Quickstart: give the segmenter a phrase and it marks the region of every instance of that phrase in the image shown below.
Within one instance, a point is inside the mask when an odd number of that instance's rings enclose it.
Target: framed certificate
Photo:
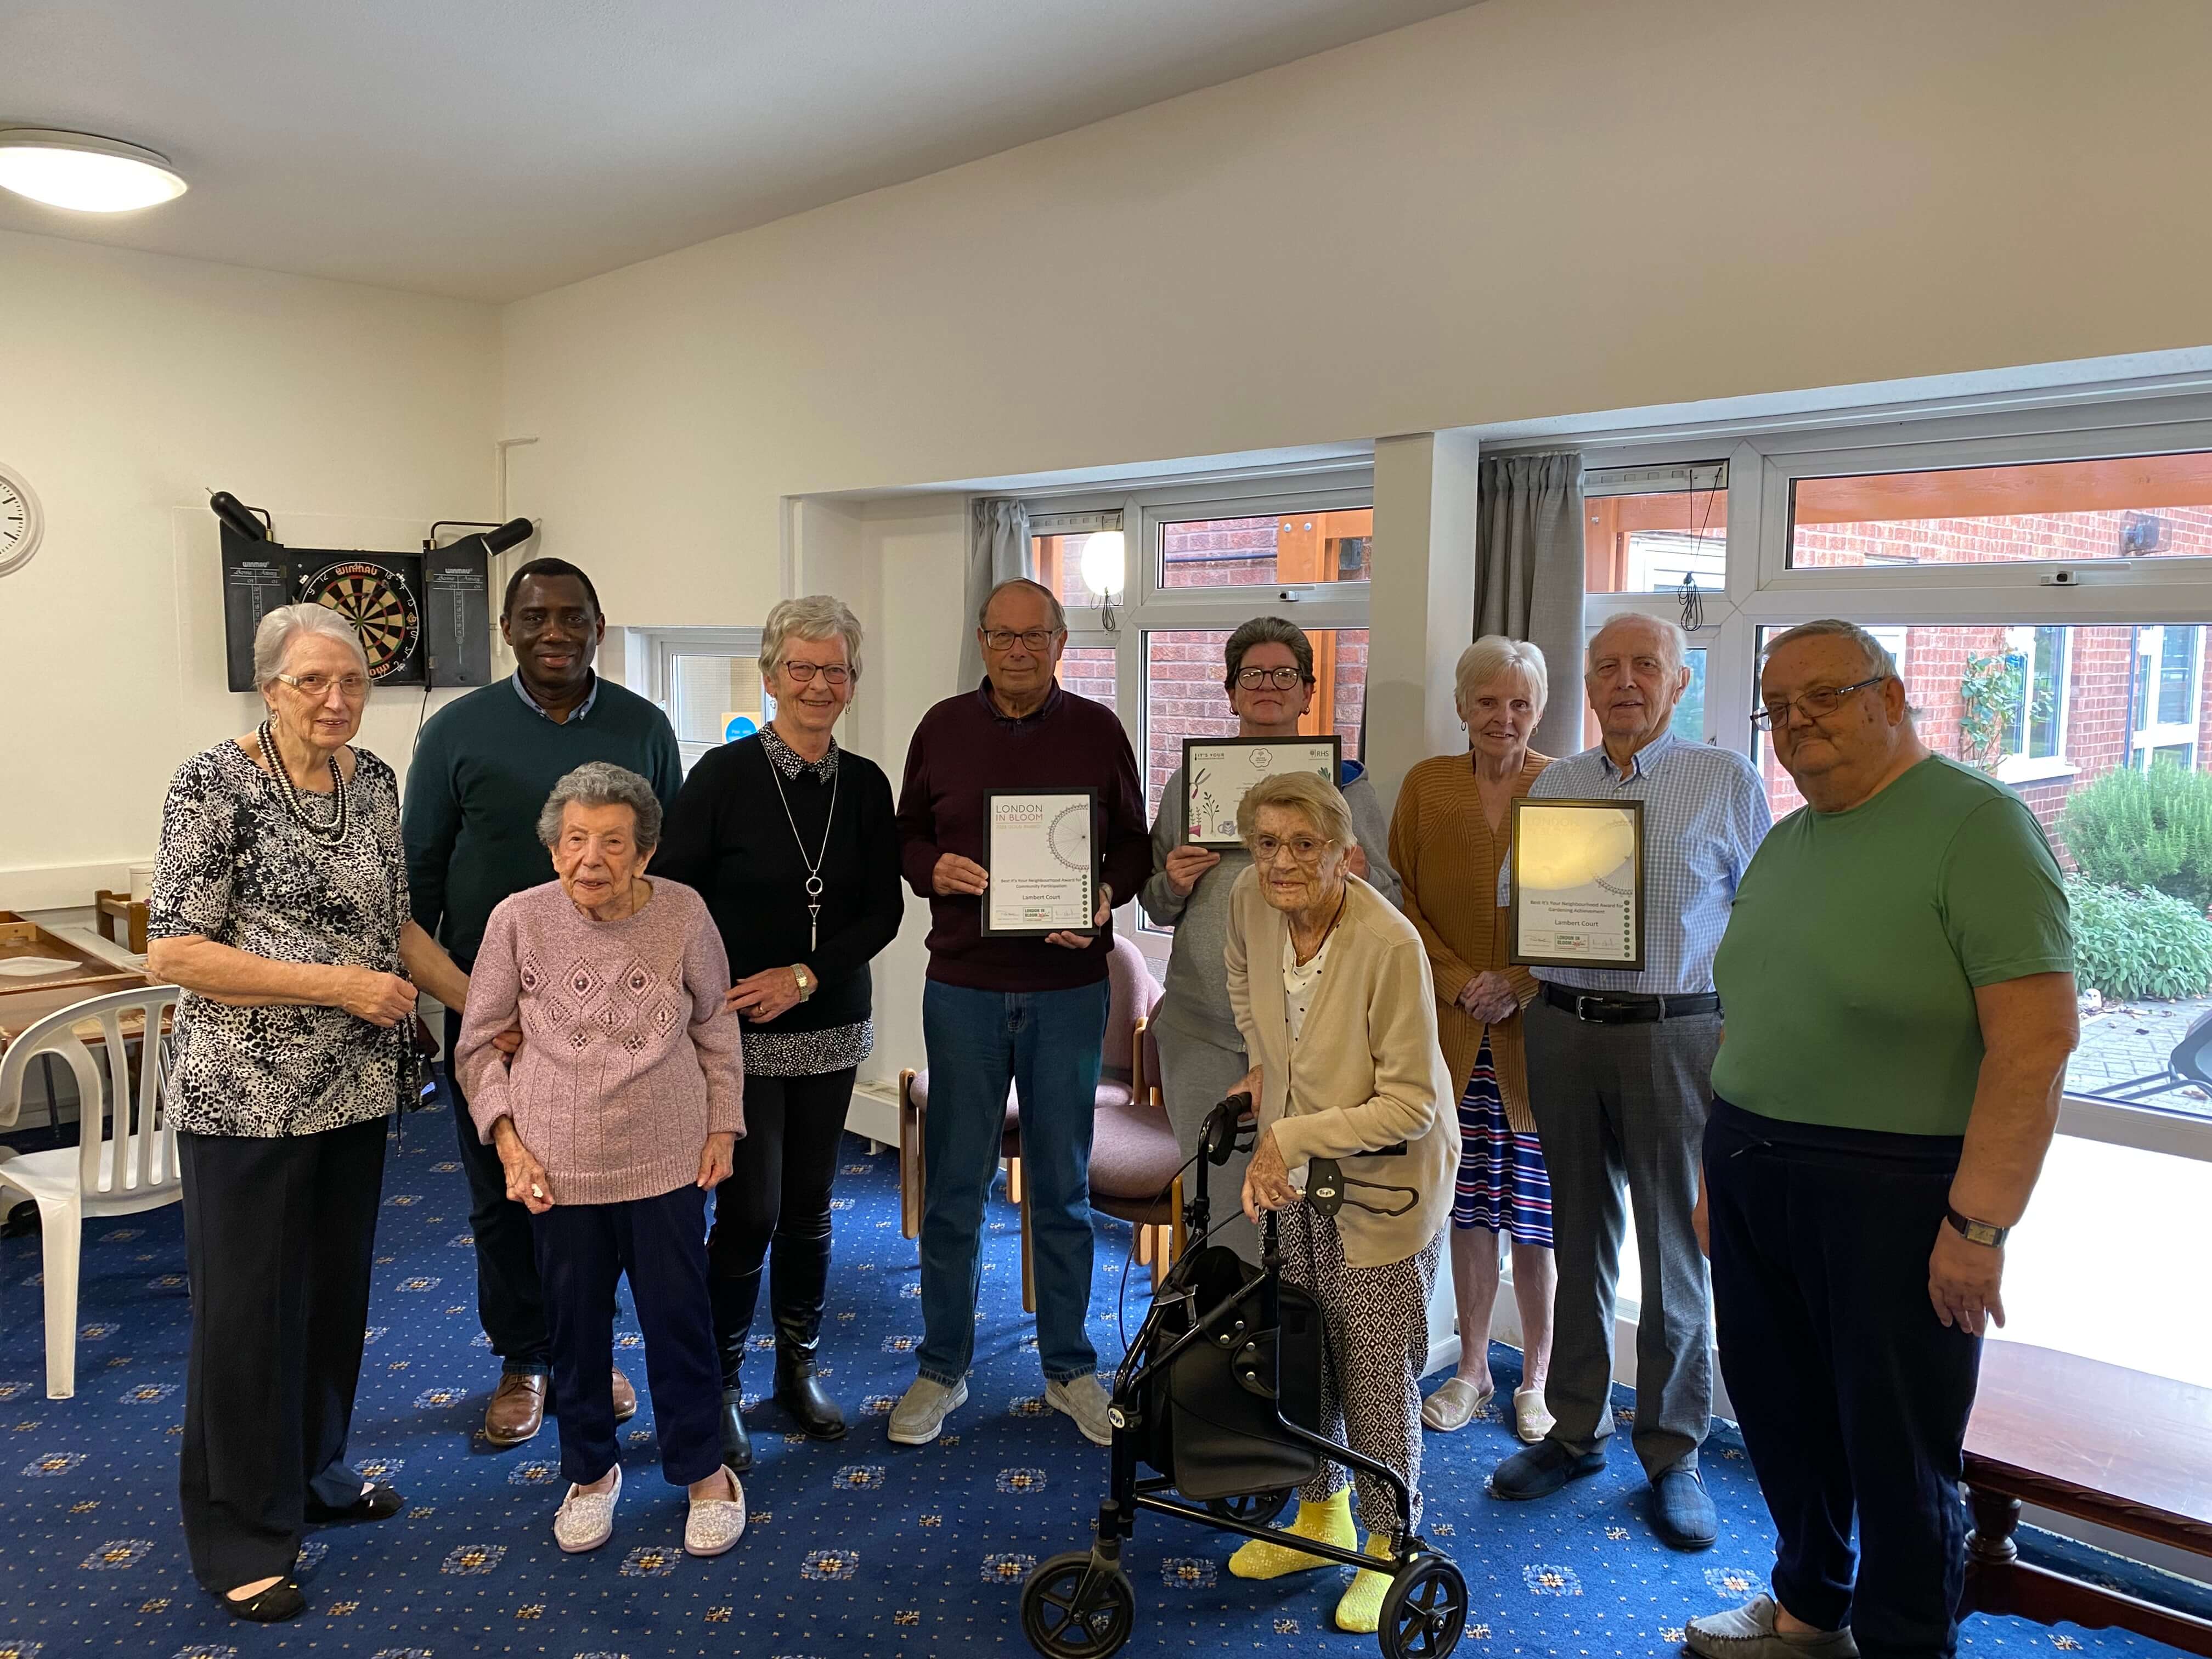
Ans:
[[[1051,791],[987,791],[985,799],[989,838],[985,862],[990,878],[982,899],[982,933],[988,937],[1040,937],[1059,931],[1093,932],[1097,897],[1097,855],[1093,835],[1097,792],[1088,788]]]
[[[1241,845],[1235,820],[1246,792],[1261,778],[1277,773],[1309,772],[1334,785],[1339,775],[1341,739],[1332,735],[1315,738],[1187,738],[1183,739],[1184,822],[1186,839],[1194,845],[1218,849]]]
[[[1641,971],[1644,965],[1644,802],[1638,800],[1540,799],[1522,798],[1511,803],[1510,961],[1522,965]]]

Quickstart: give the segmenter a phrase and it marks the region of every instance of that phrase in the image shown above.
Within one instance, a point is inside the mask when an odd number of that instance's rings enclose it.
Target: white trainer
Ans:
[[[887,1438],[896,1443],[918,1446],[938,1439],[947,1415],[968,1400],[968,1390],[964,1380],[951,1387],[919,1376],[895,1407],[887,1424]]]
[[[622,1471],[617,1464],[611,1486],[604,1492],[588,1495],[578,1486],[572,1484],[555,1518],[553,1531],[560,1548],[566,1553],[584,1553],[599,1548],[611,1538],[613,1516],[622,1488]]]
[[[690,1504],[684,1534],[684,1549],[694,1557],[716,1557],[733,1547],[744,1533],[746,1522],[746,1509],[742,1486],[736,1475],[725,1468],[722,1472],[727,1480],[732,1498],[694,1500]]]
[[[1047,1405],[1070,1416],[1087,1439],[1101,1446],[1111,1445],[1113,1431],[1109,1414],[1109,1396],[1094,1371],[1062,1382],[1048,1382],[1044,1396]]]

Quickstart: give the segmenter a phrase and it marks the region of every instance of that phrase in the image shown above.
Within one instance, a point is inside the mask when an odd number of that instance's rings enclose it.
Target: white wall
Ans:
[[[499,337],[490,307],[28,236],[0,234],[0,325],[6,337],[0,459],[25,476],[40,499],[47,525],[40,552],[0,586],[0,908],[86,903],[94,886],[118,884],[123,866],[151,856],[167,777],[189,752],[258,723],[258,699],[226,690],[217,538],[205,490],[223,488],[273,513],[278,538],[301,544],[413,550],[435,518],[486,518],[491,509]],[[362,740],[403,771],[422,696],[395,690],[373,697]]]

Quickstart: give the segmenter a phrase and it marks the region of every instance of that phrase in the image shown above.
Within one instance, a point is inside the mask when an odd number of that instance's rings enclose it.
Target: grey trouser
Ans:
[[[1711,1421],[1712,1377],[1707,1268],[1692,1226],[1700,1146],[1722,1024],[1718,1013],[1619,1026],[1585,1022],[1539,998],[1525,1012],[1530,1102],[1551,1177],[1558,1283],[1552,1365],[1544,1395],[1556,1423],[1548,1437],[1577,1454],[1601,1449],[1613,1428],[1610,1401],[1619,1253],[1631,1213],[1641,1261],[1633,1448],[1649,1477],[1679,1464],[1693,1468]]]
[[[1195,1155],[1204,1124],[1212,1109],[1243,1078],[1249,1068],[1241,1048],[1231,1049],[1203,1037],[1188,1035],[1163,1021],[1152,1026],[1164,1076],[1161,1080],[1165,1108],[1184,1158]],[[1242,1214],[1242,1187],[1249,1154],[1236,1153],[1224,1167],[1208,1166],[1206,1171],[1212,1224],[1208,1242],[1225,1245],[1256,1264],[1260,1256],[1256,1230]],[[1185,1175],[1186,1194],[1194,1194],[1196,1177],[1194,1170]]]

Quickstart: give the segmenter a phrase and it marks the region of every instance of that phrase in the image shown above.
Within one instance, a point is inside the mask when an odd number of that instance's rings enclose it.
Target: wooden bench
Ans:
[[[2116,1626],[2212,1659],[2212,1622],[2020,1561],[2014,1536],[2024,1503],[2212,1560],[2212,1390],[2033,1346],[1993,1340],[1984,1345],[1977,1401],[1966,1439],[1965,1476],[1972,1521],[1961,1611],[2010,1614],[2045,1625],[2064,1622],[2094,1629]]]

